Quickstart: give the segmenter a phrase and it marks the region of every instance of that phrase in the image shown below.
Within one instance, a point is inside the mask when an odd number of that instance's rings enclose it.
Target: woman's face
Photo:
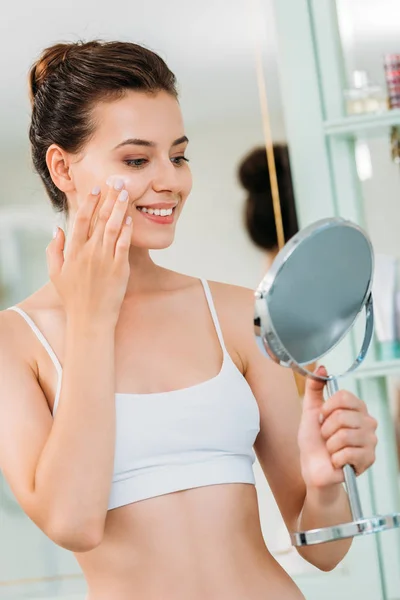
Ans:
[[[71,213],[75,211],[94,186],[98,185],[101,189],[100,207],[108,190],[107,181],[114,178],[122,179],[129,194],[127,213],[133,217],[131,244],[139,248],[158,249],[167,247],[173,242],[176,224],[192,185],[192,178],[185,154],[188,141],[185,135],[180,107],[176,99],[164,91],[153,94],[129,91],[122,99],[98,104],[94,109],[93,116],[96,124],[93,136],[80,153],[72,158],[69,171],[74,184],[74,193],[67,193]],[[160,215],[149,212],[154,210],[163,211]]]

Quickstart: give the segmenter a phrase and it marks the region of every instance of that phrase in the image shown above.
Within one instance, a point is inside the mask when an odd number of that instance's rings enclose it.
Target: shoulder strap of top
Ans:
[[[201,279],[201,283],[202,283],[209,308],[214,324],[218,337],[219,341],[225,354],[226,350],[225,343],[224,343],[222,331],[220,325],[212,297],[211,291],[207,280],[202,278]]]
[[[58,381],[56,395],[54,404],[53,413],[57,405],[59,397],[61,386],[62,371],[62,367],[55,353],[51,347],[49,343],[45,337],[30,317],[20,308],[16,306],[11,306],[6,310],[13,310],[17,312],[21,315],[31,328],[48,353],[56,369],[58,376]]]

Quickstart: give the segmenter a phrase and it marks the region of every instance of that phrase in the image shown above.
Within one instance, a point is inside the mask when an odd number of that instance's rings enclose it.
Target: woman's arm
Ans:
[[[253,329],[254,307],[254,294],[252,290],[227,285],[220,295],[225,329],[234,341],[244,367],[244,374],[257,400],[260,412],[260,431],[255,444],[255,451],[289,532],[324,527],[350,521],[351,515],[346,492],[342,484],[343,478],[342,470],[332,465],[332,455],[339,460],[339,454],[333,455],[337,441],[327,401],[324,405],[327,417],[322,426],[318,419],[321,408],[323,385],[309,381],[304,404],[300,401],[292,371],[279,366],[262,353],[256,343]],[[319,545],[296,548],[300,555],[318,568],[325,571],[333,569],[344,557],[350,548],[352,540],[347,539]],[[359,419],[364,429],[357,430],[368,436],[368,445],[374,446],[373,434],[374,424],[372,419],[362,414]],[[366,449],[362,458],[366,467],[374,461]],[[342,394],[333,401],[332,410],[342,402]],[[353,404],[362,403],[357,398],[348,395]],[[303,453],[302,458],[299,446],[299,432]],[[370,419],[365,426],[364,417]]]
[[[115,327],[113,322],[85,321],[70,320],[66,326],[63,374],[59,403],[50,433],[40,455],[35,474],[35,491],[45,506],[54,505],[55,524],[62,546],[74,551],[81,543],[84,535],[87,540],[87,549],[91,549],[101,542],[104,530],[114,465],[116,420],[115,411],[115,368],[114,361]]]
[[[8,311],[2,311],[0,317],[0,467],[20,506],[38,527],[57,544],[71,551],[84,552],[98,545],[102,539],[112,479],[115,437],[114,364],[114,325],[106,323],[69,323],[67,327],[60,403],[53,419],[37,378],[36,365],[29,365],[23,343],[11,319],[21,319]]]
[[[349,521],[351,517],[346,492],[341,483],[337,483],[328,488],[323,489],[307,487],[302,476],[299,449],[297,440],[301,416],[301,405],[292,371],[277,365],[261,354],[257,346],[254,350],[250,339],[248,343],[245,376],[258,402],[260,413],[260,431],[255,444],[255,451],[286,525],[290,532],[324,527]],[[344,557],[350,548],[352,540],[347,539],[321,545],[296,548],[300,555],[319,569],[326,571],[333,569]]]

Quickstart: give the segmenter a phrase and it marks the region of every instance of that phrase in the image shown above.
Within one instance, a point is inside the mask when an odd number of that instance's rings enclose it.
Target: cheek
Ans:
[[[182,190],[185,200],[191,191],[192,187],[192,176],[191,172],[188,168],[183,176],[182,185]]]
[[[102,198],[107,187],[106,182],[107,176],[104,169],[98,161],[92,160],[88,160],[86,158],[72,166],[71,171],[77,196],[78,206],[83,198],[87,196],[95,186],[100,186]]]
[[[106,181],[109,177],[122,179],[124,182],[124,186],[127,190],[129,194],[129,201],[133,202],[140,198],[144,193],[147,189],[149,184],[148,179],[144,174],[139,173],[128,174],[125,172],[121,173],[115,172],[116,173],[111,173],[106,177]]]

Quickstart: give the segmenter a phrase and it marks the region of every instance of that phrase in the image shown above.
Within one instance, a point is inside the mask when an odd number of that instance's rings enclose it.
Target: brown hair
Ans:
[[[95,126],[90,114],[97,101],[120,99],[128,89],[152,93],[164,90],[177,98],[176,79],[161,57],[148,49],[136,44],[127,42],[108,42],[96,40],[91,42],[61,43],[46,48],[31,68],[29,74],[30,97],[32,106],[32,115],[29,133],[33,163],[44,184],[53,205],[58,212],[68,212],[66,196],[53,182],[46,164],[46,151],[54,142],[66,151],[74,153],[80,151],[93,133]]]
[[[244,208],[244,216],[246,228],[252,241],[260,248],[264,250],[275,250],[278,245],[268,164],[265,147],[258,147],[251,151],[241,162],[238,169],[239,181],[248,192]],[[289,240],[298,230],[298,226],[292,182],[288,147],[283,144],[275,144],[273,148],[279,190],[285,241]]]

